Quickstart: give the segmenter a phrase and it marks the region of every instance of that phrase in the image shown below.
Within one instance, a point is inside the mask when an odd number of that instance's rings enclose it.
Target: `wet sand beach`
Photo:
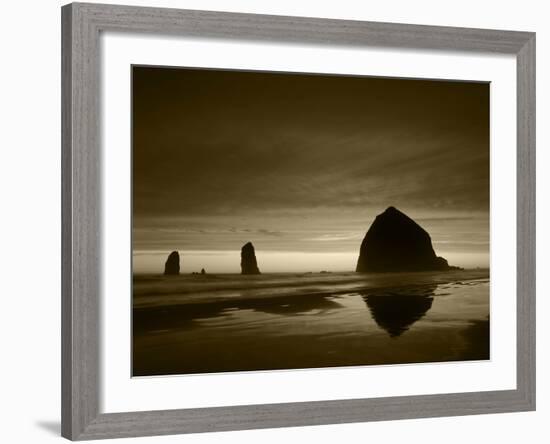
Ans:
[[[279,273],[245,276],[235,274],[163,276],[155,275],[135,275],[133,281],[133,376],[143,376],[369,365],[456,361],[489,359],[489,270],[454,270],[443,272],[398,273]]]

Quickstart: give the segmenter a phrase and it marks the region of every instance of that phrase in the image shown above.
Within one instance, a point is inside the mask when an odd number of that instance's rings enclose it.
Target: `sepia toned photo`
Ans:
[[[132,66],[132,375],[140,376],[489,360],[490,356],[490,84],[483,82],[390,78],[335,75]]]

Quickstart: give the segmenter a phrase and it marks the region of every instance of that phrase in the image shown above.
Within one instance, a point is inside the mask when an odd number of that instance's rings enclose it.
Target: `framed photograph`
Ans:
[[[62,326],[62,435],[77,440],[535,410],[535,37],[534,33],[77,3],[62,7],[63,99],[62,133],[63,263]]]

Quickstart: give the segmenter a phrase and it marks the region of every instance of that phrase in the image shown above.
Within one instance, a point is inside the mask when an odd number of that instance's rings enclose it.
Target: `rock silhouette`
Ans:
[[[258,267],[253,244],[249,242],[242,247],[241,252],[241,274],[246,275],[260,274],[260,271]]]
[[[412,289],[400,289],[378,292],[372,292],[362,296],[369,309],[373,318],[379,327],[383,329],[393,338],[400,336],[411,327],[411,325],[423,317],[432,306],[434,292],[436,285],[424,288]]]
[[[180,257],[178,252],[176,251],[172,251],[169,255],[165,263],[165,266],[164,275],[179,275],[180,269]]]
[[[390,206],[381,214],[377,216],[367,232],[361,244],[359,257],[356,269],[357,272],[383,272],[416,271],[445,270],[451,269],[445,259],[441,257],[437,257],[434,251],[429,234],[413,220],[395,208]]]

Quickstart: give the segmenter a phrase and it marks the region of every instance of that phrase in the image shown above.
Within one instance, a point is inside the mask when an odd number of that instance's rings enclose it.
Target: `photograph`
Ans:
[[[132,377],[213,373],[476,361],[490,360],[490,82],[382,77],[352,75],[133,65],[131,69],[132,135],[131,153],[132,241]]]

